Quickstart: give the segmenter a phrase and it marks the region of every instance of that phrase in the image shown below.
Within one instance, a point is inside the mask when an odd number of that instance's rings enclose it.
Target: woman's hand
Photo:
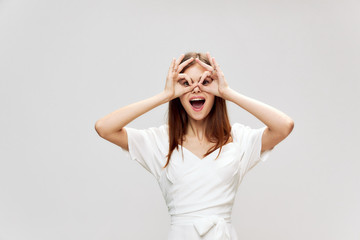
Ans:
[[[198,84],[200,90],[204,91],[225,99],[225,93],[230,89],[228,84],[226,81],[223,73],[219,66],[215,60],[215,58],[211,57],[209,52],[206,52],[207,56],[211,65],[209,65],[201,61],[200,59],[196,58],[196,62],[198,63],[206,69],[208,70],[203,73],[203,74]]]
[[[182,55],[175,61],[174,57],[172,61],[168,72],[164,92],[169,99],[169,101],[182,95],[193,90],[196,86],[195,84],[192,84],[192,82],[188,75],[181,73],[180,73],[184,67],[194,60],[194,58],[191,58],[187,60],[180,64],[180,63],[184,57],[184,54],[180,54]]]

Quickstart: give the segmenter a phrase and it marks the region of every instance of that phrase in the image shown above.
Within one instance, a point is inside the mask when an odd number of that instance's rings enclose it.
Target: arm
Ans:
[[[262,138],[262,146],[261,153],[274,147],[290,134],[294,126],[294,121],[288,116],[282,112],[266,104],[259,101],[243,95],[230,88],[226,81],[223,73],[214,58],[211,57],[209,53],[207,53],[211,66],[204,63],[196,59],[196,61],[208,70],[203,75],[199,83],[199,87],[203,90],[233,102],[247,111],[264,123],[267,127],[264,132]],[[207,75],[214,79],[210,85],[207,86],[201,85]]]
[[[100,136],[105,139],[121,147],[126,150],[128,150],[128,143],[126,130],[124,128],[126,125],[138,117],[154,108],[171,100],[183,94],[192,90],[195,86],[190,85],[190,86],[181,85],[179,82],[180,79],[185,79],[189,84],[192,81],[184,74],[180,74],[180,71],[189,63],[194,59],[190,58],[179,65],[184,56],[183,53],[178,60],[173,59],[170,66],[166,82],[165,89],[160,93],[154,96],[121,108],[113,112],[98,120],[95,124],[95,129]]]
[[[98,134],[103,138],[121,147],[126,150],[128,150],[128,144],[126,131],[123,127],[138,117],[149,111],[154,108],[169,101],[169,98],[164,91],[154,96],[138,102],[129,105],[121,108],[113,112],[98,120],[95,124],[95,128]]]
[[[294,121],[288,116],[282,112],[266,104],[259,101],[243,95],[229,88],[229,89],[224,92],[224,99],[228,100],[233,102],[247,111],[264,123],[267,127],[264,132],[262,138],[262,147],[261,152],[271,149],[279,143],[288,136],[291,132],[294,126]]]

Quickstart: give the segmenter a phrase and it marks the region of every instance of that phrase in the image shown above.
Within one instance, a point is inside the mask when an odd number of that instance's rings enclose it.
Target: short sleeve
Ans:
[[[263,133],[267,127],[267,126],[260,128],[252,128],[248,126],[239,123],[235,123],[232,127],[234,137],[234,141],[239,143],[242,150],[242,157],[240,161],[240,167],[243,176],[245,174],[261,161],[266,161],[273,149],[265,151],[261,154],[262,143],[262,139]]]
[[[127,134],[128,142],[128,146],[129,150],[125,151],[131,159],[136,161],[149,172],[158,180],[161,174],[162,168],[165,164],[166,155],[165,148],[166,148],[167,134],[165,124],[157,128],[155,127],[141,130],[129,127],[125,127]]]

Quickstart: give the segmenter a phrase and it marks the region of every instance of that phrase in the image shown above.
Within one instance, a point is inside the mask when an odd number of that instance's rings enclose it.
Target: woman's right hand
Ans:
[[[169,69],[166,81],[164,92],[168,98],[170,100],[169,101],[182,95],[193,90],[196,86],[197,85],[193,84],[189,76],[183,73],[180,73],[184,67],[194,60],[194,58],[191,58],[187,60],[180,64],[180,63],[184,57],[184,54],[180,54],[182,55],[177,59],[173,58]]]

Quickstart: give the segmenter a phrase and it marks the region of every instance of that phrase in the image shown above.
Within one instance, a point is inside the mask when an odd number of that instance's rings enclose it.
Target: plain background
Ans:
[[[218,61],[230,86],[241,93],[275,107],[290,116],[295,122],[295,128],[288,138],[276,146],[268,161],[261,163],[248,173],[238,191],[232,217],[240,239],[303,240],[359,240],[360,236],[359,120],[360,4],[357,0],[267,1],[263,0],[231,1],[114,1],[72,0],[56,1],[34,0],[1,0],[0,5],[0,102],[1,106],[0,163],[0,240],[73,240],[166,239],[170,223],[166,205],[155,179],[137,163],[128,159],[119,147],[99,137],[94,129],[95,121],[116,109],[154,95],[163,90],[166,76],[172,58],[188,51],[210,52]],[[140,129],[160,125],[166,121],[167,103],[136,119],[129,125]],[[262,122],[233,103],[228,103],[231,122],[239,122],[257,129],[264,126]]]

